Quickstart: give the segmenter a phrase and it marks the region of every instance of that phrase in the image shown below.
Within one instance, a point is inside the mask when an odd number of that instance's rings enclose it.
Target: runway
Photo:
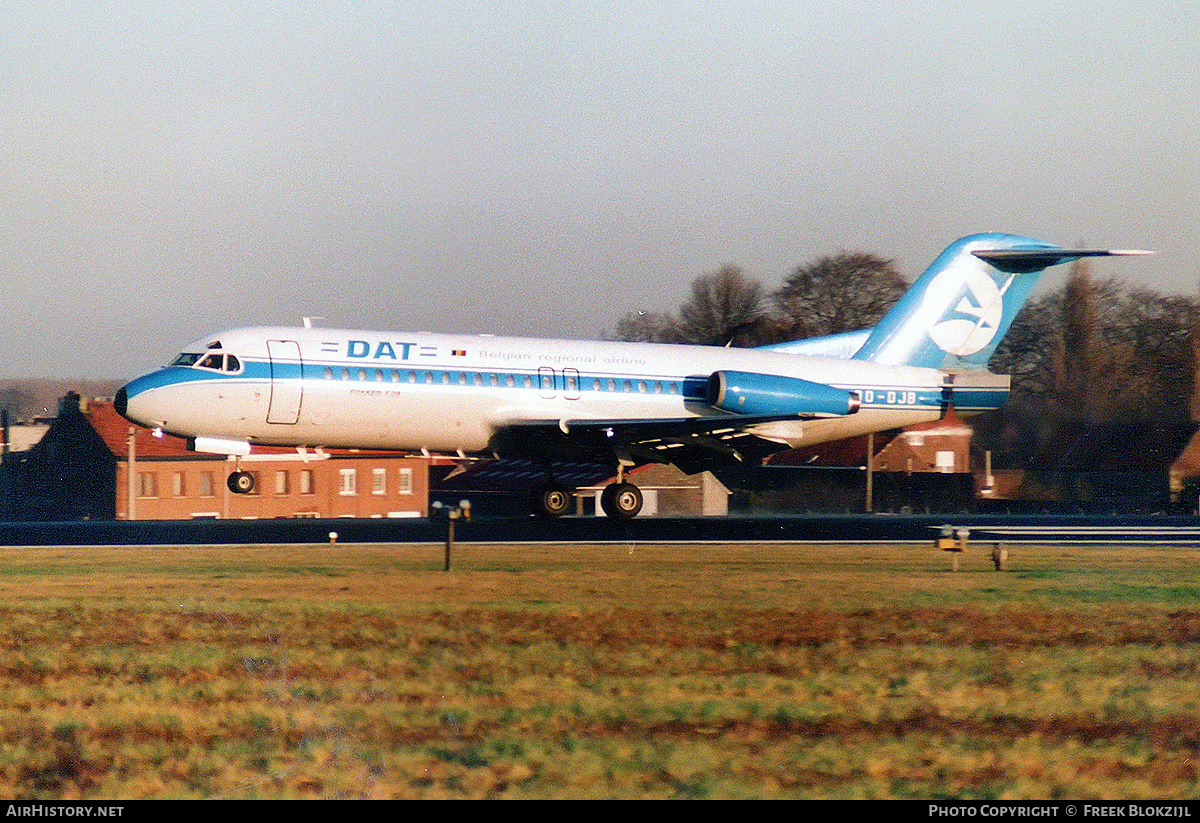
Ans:
[[[818,514],[804,516],[675,518],[639,518],[627,521],[590,517],[544,520],[531,517],[460,520],[455,522],[456,541],[474,543],[722,543],[932,543],[944,527],[969,530],[969,539],[976,542],[1063,544],[1200,544],[1200,518],[1188,516],[1143,515],[1139,516],[962,514],[910,515],[840,515]],[[415,544],[444,542],[447,532],[446,520],[412,519],[115,521],[0,523],[0,546],[189,545],[381,543]]]

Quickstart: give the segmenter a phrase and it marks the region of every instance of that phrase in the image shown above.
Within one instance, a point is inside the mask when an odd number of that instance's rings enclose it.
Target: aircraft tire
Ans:
[[[230,474],[227,479],[227,486],[234,494],[247,494],[254,490],[254,477],[250,472],[238,471]]]
[[[565,515],[570,511],[572,500],[572,494],[563,486],[556,483],[536,485],[531,493],[531,506],[535,514],[542,517],[557,518]]]
[[[629,519],[634,517],[641,511],[644,500],[640,489],[631,483],[622,482],[609,484],[601,494],[601,507],[610,518]]]

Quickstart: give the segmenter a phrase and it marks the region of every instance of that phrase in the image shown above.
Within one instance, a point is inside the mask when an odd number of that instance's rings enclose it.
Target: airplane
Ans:
[[[937,420],[952,406],[962,416],[999,408],[1008,397],[1009,376],[988,373],[986,364],[1045,268],[1084,257],[1149,254],[1139,250],[1070,249],[1013,234],[983,233],[962,238],[948,246],[875,326],[857,331],[748,349],[650,343],[604,342],[314,328],[254,327],[222,331],[189,344],[165,367],[131,380],[115,396],[116,409],[132,423],[185,438],[192,450],[242,458],[256,445],[295,447],[302,457],[331,448],[401,450],[461,458],[525,458],[544,466],[547,478],[532,491],[533,513],[556,518],[570,511],[573,492],[554,479],[553,463],[593,461],[615,466],[616,480],[601,492],[601,509],[614,518],[634,518],[643,506],[643,493],[625,478],[626,469],[648,463],[670,463],[691,474],[731,461],[760,461],[774,452]],[[253,476],[236,465],[227,482],[236,494],[253,491]]]

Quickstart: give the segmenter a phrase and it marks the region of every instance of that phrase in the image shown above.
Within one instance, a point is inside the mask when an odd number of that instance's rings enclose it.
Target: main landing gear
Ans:
[[[643,507],[643,495],[638,487],[622,480],[607,485],[600,495],[600,505],[604,513],[610,517],[620,519],[628,519],[636,516]],[[534,513],[540,517],[555,518],[563,516],[570,511],[573,495],[567,487],[555,481],[547,481],[534,487],[531,493],[531,507]]]
[[[608,485],[601,493],[600,503],[603,510],[610,518],[627,519],[635,517],[641,510],[643,505],[643,495],[638,487],[628,482],[620,481]]]
[[[568,513],[571,507],[573,495],[567,487],[554,481],[547,481],[534,486],[531,492],[531,507],[536,515],[543,517],[552,518],[561,517]]]

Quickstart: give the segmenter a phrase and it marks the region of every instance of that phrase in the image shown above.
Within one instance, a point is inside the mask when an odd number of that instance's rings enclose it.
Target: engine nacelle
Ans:
[[[707,389],[707,399],[710,405],[721,410],[742,414],[765,415],[783,414],[808,415],[846,415],[858,411],[861,402],[858,393],[823,384],[796,378],[774,375],[733,371],[717,371],[710,376]]]

